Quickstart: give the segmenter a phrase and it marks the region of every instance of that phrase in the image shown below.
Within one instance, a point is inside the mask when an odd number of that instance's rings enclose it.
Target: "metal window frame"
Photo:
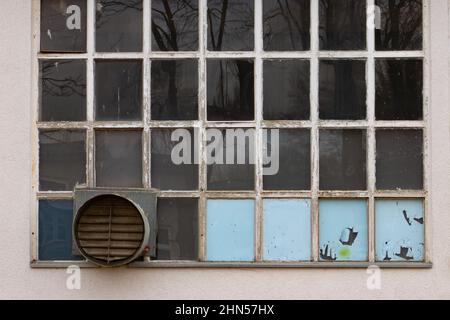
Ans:
[[[161,191],[158,197],[190,197],[199,199],[199,261],[154,261],[133,262],[130,267],[168,268],[172,267],[205,268],[241,268],[245,267],[260,268],[286,267],[291,268],[366,268],[373,265],[385,268],[427,268],[432,267],[430,249],[429,174],[429,103],[430,85],[429,14],[430,0],[423,0],[423,51],[375,51],[375,33],[367,27],[367,51],[319,51],[319,0],[311,0],[311,47],[309,51],[295,52],[263,52],[263,2],[255,0],[255,47],[253,52],[211,52],[207,50],[207,21],[206,16],[207,0],[199,0],[199,50],[194,52],[151,52],[151,0],[143,0],[143,53],[95,53],[95,0],[87,0],[87,52],[79,54],[40,53],[40,0],[32,0],[33,15],[32,100],[32,202],[30,222],[31,246],[30,250],[31,266],[47,268],[64,267],[75,264],[81,267],[95,267],[87,261],[38,261],[38,203],[40,199],[72,199],[73,192],[42,192],[38,191],[39,179],[39,129],[85,129],[87,133],[87,187],[95,187],[95,172],[94,137],[96,129],[137,129],[143,131],[143,186],[150,189],[151,149],[150,133],[153,128],[199,128],[199,191]],[[255,200],[255,262],[205,262],[205,240],[206,202],[208,198],[249,198]],[[425,236],[424,262],[375,262],[375,198],[419,198],[424,200]],[[318,206],[320,198],[362,198],[368,201],[368,262],[319,262]],[[255,191],[207,191],[206,150],[201,142],[206,140],[206,128],[256,128]],[[262,214],[264,198],[309,198],[311,202],[311,262],[271,262],[262,260]],[[424,121],[375,121],[375,58],[419,58],[424,60]],[[251,58],[254,63],[255,120],[242,122],[208,122],[206,116],[206,58]],[[311,132],[311,191],[267,191],[262,188],[262,128],[308,128]],[[143,121],[94,122],[94,62],[101,59],[141,59],[143,63]],[[375,190],[375,130],[381,128],[414,128],[423,130],[424,142],[424,189],[420,191],[402,190],[387,191]],[[85,59],[87,63],[87,120],[83,122],[39,122],[39,59]],[[358,128],[367,130],[367,191],[319,191],[319,128]],[[180,59],[185,58],[198,59],[199,119],[194,121],[154,121],[150,119],[150,93],[151,59]],[[320,58],[358,58],[366,60],[367,101],[367,119],[356,121],[331,121],[319,120],[318,112],[319,88],[319,62]],[[263,59],[301,58],[310,60],[310,85],[311,115],[308,121],[268,121],[262,119],[263,85]],[[374,6],[375,0],[366,0],[368,9]]]

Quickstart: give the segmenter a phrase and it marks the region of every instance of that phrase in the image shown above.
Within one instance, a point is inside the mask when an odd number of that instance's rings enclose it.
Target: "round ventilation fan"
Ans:
[[[148,243],[149,235],[148,221],[144,214],[130,201],[124,198],[114,195],[102,195],[93,198],[86,202],[77,212],[74,221],[74,238],[79,250],[84,257],[90,261],[102,266],[118,266],[130,263],[143,253]]]

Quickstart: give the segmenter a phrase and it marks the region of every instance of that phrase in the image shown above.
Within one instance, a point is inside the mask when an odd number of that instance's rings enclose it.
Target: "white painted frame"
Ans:
[[[38,191],[39,179],[39,129],[85,129],[87,133],[87,186],[95,186],[94,129],[141,129],[143,133],[143,186],[150,189],[151,148],[150,133],[152,128],[198,128],[200,142],[199,191],[161,191],[159,197],[190,197],[199,199],[199,261],[154,261],[136,262],[130,265],[136,267],[284,267],[363,268],[372,265],[389,268],[422,268],[431,267],[429,224],[430,218],[428,192],[430,184],[428,177],[429,167],[429,94],[430,90],[429,13],[430,0],[423,0],[423,51],[375,51],[375,32],[367,27],[367,51],[319,51],[319,0],[311,0],[311,50],[298,52],[263,52],[263,14],[262,1],[255,0],[255,49],[251,52],[211,52],[207,50],[207,23],[206,14],[207,0],[199,0],[199,52],[151,52],[151,0],[143,0],[143,53],[95,53],[95,0],[87,0],[87,52],[79,54],[40,53],[40,0],[33,0],[33,11],[32,132],[32,193],[31,228],[31,267],[64,267],[75,264],[86,267],[93,267],[91,263],[80,261],[38,261],[38,200],[43,199],[71,199],[74,192],[42,192]],[[425,262],[375,262],[375,202],[376,198],[420,198],[424,200],[425,227]],[[206,202],[208,198],[247,198],[255,200],[255,262],[205,262],[205,218]],[[318,214],[319,198],[365,198],[368,204],[368,240],[369,260],[365,262],[321,262],[318,255],[319,249]],[[207,191],[206,154],[202,143],[206,136],[206,128],[257,128],[256,142],[255,191]],[[262,215],[264,198],[311,198],[311,262],[272,262],[262,261]],[[424,121],[375,121],[375,58],[421,58],[424,62]],[[262,185],[262,128],[309,128],[311,132],[311,191],[264,191]],[[207,58],[245,58],[254,59],[255,82],[255,120],[242,122],[207,122],[206,63]],[[96,59],[143,59],[143,120],[130,122],[94,122],[94,65]],[[375,189],[375,131],[379,128],[415,128],[424,130],[424,191],[401,190],[391,191],[380,191]],[[39,59],[85,59],[87,63],[87,122],[39,122]],[[199,95],[199,119],[195,121],[151,121],[150,116],[150,81],[151,59],[179,59],[183,58],[198,59]],[[352,128],[367,129],[367,191],[319,191],[319,131],[323,128]],[[319,120],[318,111],[319,91],[319,58],[355,58],[366,59],[367,98],[367,120],[351,121],[329,121]],[[283,58],[301,58],[310,60],[311,75],[310,80],[311,118],[307,121],[266,121],[262,119],[263,92],[263,59],[279,59]],[[367,8],[372,8],[376,0],[367,0]]]

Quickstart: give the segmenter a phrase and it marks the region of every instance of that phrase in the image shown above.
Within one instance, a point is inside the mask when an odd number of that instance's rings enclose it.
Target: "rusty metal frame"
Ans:
[[[40,0],[32,0],[33,11],[32,104],[32,204],[30,221],[31,235],[30,248],[31,266],[39,268],[65,267],[74,264],[84,267],[92,267],[91,263],[76,261],[38,261],[38,199],[71,199],[74,192],[39,192],[39,129],[85,129],[87,133],[87,187],[95,187],[94,132],[100,129],[128,129],[143,130],[143,186],[151,189],[151,129],[156,128],[195,128],[199,129],[198,140],[200,158],[198,191],[161,191],[159,197],[190,197],[199,199],[199,261],[146,261],[132,263],[131,267],[165,268],[172,267],[226,267],[238,267],[341,268],[365,268],[372,265],[388,268],[431,268],[429,193],[429,138],[430,53],[429,48],[430,0],[423,0],[423,51],[375,51],[375,34],[367,27],[367,51],[319,51],[319,9],[318,0],[311,0],[311,50],[303,52],[263,52],[262,1],[255,1],[255,49],[251,52],[211,52],[207,50],[207,23],[206,14],[207,0],[199,0],[199,50],[195,52],[151,52],[151,0],[143,0],[143,53],[95,53],[95,0],[88,0],[87,53],[77,54],[54,54],[40,53]],[[320,198],[366,198],[368,204],[369,258],[368,262],[319,262],[318,207]],[[379,198],[420,198],[424,200],[425,227],[425,262],[375,262],[375,200]],[[206,202],[208,198],[255,198],[255,262],[205,262],[205,242]],[[256,128],[256,140],[255,191],[207,191],[206,151],[201,141],[205,141],[207,128]],[[266,262],[262,260],[262,214],[264,198],[311,198],[311,262]],[[375,58],[420,58],[424,60],[424,121],[375,121]],[[206,63],[207,58],[249,58],[254,60],[255,81],[255,120],[242,122],[207,122]],[[262,128],[309,128],[311,132],[311,190],[299,191],[267,191],[262,188]],[[94,122],[94,61],[102,59],[141,59],[143,63],[143,120],[130,122]],[[62,59],[85,59],[87,63],[87,122],[39,122],[38,59]],[[375,130],[379,128],[411,128],[422,129],[424,133],[424,191],[401,190],[389,191],[375,190]],[[323,128],[358,128],[367,130],[367,191],[319,191],[319,130]],[[318,83],[319,62],[320,58],[349,58],[366,59],[367,102],[367,120],[353,121],[329,121],[319,120],[318,113],[319,88]],[[152,121],[150,115],[150,85],[151,59],[178,59],[189,58],[198,60],[199,94],[199,119],[195,121]],[[311,75],[310,79],[311,119],[307,121],[267,121],[262,119],[263,88],[263,74],[262,65],[264,59],[278,59],[301,58],[310,60]],[[366,0],[368,8],[373,7],[375,0]]]

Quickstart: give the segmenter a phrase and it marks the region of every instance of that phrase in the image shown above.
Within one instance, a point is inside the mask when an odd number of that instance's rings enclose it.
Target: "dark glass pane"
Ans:
[[[264,0],[263,4],[264,18],[264,50],[269,51],[301,51],[310,49],[310,0],[288,0],[282,1],[268,0]]]
[[[152,49],[155,51],[194,51],[198,50],[198,41],[199,37],[198,30],[198,0],[155,0],[151,2],[152,10]]]
[[[249,60],[208,60],[207,65],[207,87],[208,121],[242,121],[254,119],[254,70],[253,61]]]
[[[213,51],[252,51],[254,48],[254,0],[208,0],[208,10],[207,14],[208,22],[208,50]]]
[[[86,180],[86,148],[85,144],[86,136],[85,132],[80,130],[44,130],[39,132],[39,185],[41,191],[72,191],[76,184],[84,184]]]
[[[263,112],[265,120],[307,120],[310,116],[310,65],[309,60],[266,60],[264,63],[264,108]]]
[[[320,174],[320,190],[366,190],[366,133],[362,130],[338,130],[320,130],[320,144],[319,142],[320,164],[319,168]]]
[[[375,0],[378,15],[375,35],[376,39],[376,50],[422,50],[422,23],[423,7],[422,0],[407,1],[401,0]]]
[[[143,11],[142,0],[96,0],[96,52],[141,52],[143,40]]]
[[[213,190],[254,190],[255,173],[254,142],[255,135],[253,129],[225,129],[221,130],[213,129],[208,129],[207,157],[208,161],[207,174],[208,189]],[[242,161],[237,161],[239,157]],[[227,140],[230,147],[227,146]]]
[[[366,48],[366,1],[362,0],[320,0],[319,4],[320,10],[319,34],[320,40],[320,50],[362,50]]]
[[[198,166],[196,160],[194,144],[197,140],[193,129],[180,129],[176,130],[166,129],[154,129],[151,135],[152,139],[151,144],[151,171],[152,187],[164,190],[193,190],[198,189]]]
[[[38,235],[39,243],[38,252],[39,260],[82,260],[82,256],[74,256],[72,253],[72,232],[73,210],[73,204],[72,200],[39,200],[39,224]]]
[[[40,60],[40,121],[84,121],[86,118],[86,60]]]
[[[96,184],[99,187],[142,187],[142,131],[128,131],[118,130],[116,131],[97,131],[95,134],[95,154]]]
[[[309,190],[311,181],[310,170],[311,157],[310,156],[310,134],[309,130],[299,129],[279,129],[279,141],[273,141],[279,145],[279,161],[275,155],[274,160],[278,160],[279,166],[278,174],[272,175],[265,174],[263,180],[265,190]],[[267,147],[271,152],[274,152],[274,147],[268,134]]]
[[[95,92],[96,112],[95,116],[97,121],[108,121],[141,120],[142,114],[142,61],[128,61],[118,60],[116,61],[96,61],[95,68]]]
[[[360,120],[366,118],[366,88],[365,65],[365,61],[361,60],[320,60],[320,70],[319,113],[320,119],[331,120]]]
[[[198,64],[197,60],[152,60],[151,77],[151,108],[152,120],[194,120],[198,119]]]
[[[376,59],[376,120],[421,120],[423,117],[423,65],[422,60],[414,59]]]
[[[158,198],[158,224],[157,247],[157,260],[198,260],[198,200],[189,198]]]
[[[376,133],[376,187],[380,190],[391,190],[402,189],[419,190],[423,188],[423,134],[421,130],[378,130]]]
[[[41,0],[41,50],[43,52],[86,52],[86,39],[87,11],[86,0]]]

